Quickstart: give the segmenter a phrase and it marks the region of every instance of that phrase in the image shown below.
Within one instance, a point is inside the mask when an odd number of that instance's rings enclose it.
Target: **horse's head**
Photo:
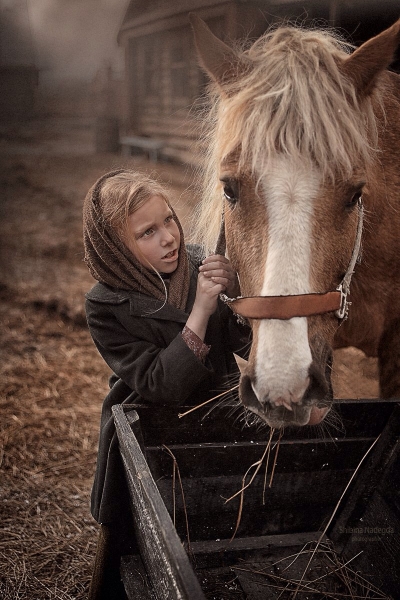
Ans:
[[[382,73],[391,62],[400,38],[400,21],[350,54],[347,46],[327,33],[286,27],[265,35],[240,55],[215,37],[201,20],[192,15],[191,20],[201,64],[213,80],[209,169],[207,175],[210,187],[204,198],[199,230],[211,249],[217,233],[222,206],[225,214],[227,253],[239,275],[242,296],[288,296],[327,292],[339,287],[354,255],[359,221],[359,198],[368,193],[369,173],[378,143],[376,112],[380,110],[378,83]],[[306,317],[250,319],[253,332],[253,341],[248,363],[241,376],[240,397],[242,403],[273,427],[319,423],[328,412],[332,399],[330,376],[333,340],[339,323],[335,311]]]

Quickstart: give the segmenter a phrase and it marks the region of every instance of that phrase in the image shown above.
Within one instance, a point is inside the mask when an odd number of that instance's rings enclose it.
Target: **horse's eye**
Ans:
[[[362,197],[362,190],[358,190],[358,191],[354,193],[350,199],[345,205],[346,209],[351,209],[355,207],[360,201]]]
[[[231,181],[222,180],[223,186],[223,193],[225,198],[230,204],[235,205],[238,200],[238,193],[236,180],[235,182]]]
[[[232,203],[236,202],[235,194],[232,188],[231,187],[226,185],[225,187],[224,185],[224,195],[225,199]]]

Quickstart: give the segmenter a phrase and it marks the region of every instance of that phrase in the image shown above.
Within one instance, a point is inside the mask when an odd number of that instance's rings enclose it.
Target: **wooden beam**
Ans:
[[[206,600],[203,592],[191,566],[187,555],[181,543],[152,476],[144,456],[127,420],[121,405],[114,405],[112,410],[122,458],[125,468],[127,482],[132,502],[132,510],[135,532],[142,551],[142,558],[151,585],[157,600],[172,600],[176,598],[183,600]]]

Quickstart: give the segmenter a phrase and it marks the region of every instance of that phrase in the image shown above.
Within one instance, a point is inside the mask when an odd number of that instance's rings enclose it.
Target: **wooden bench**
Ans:
[[[121,557],[120,570],[127,598],[131,600],[204,600],[211,597],[275,600],[280,592],[266,584],[265,576],[253,573],[261,570],[274,577],[274,561],[299,553],[304,546],[319,539],[348,483],[368,449],[379,438],[359,469],[323,539],[335,543],[348,561],[362,548],[362,554],[350,565],[395,599],[400,586],[400,508],[398,499],[400,484],[400,407],[396,401],[356,400],[337,403],[343,428],[322,439],[312,427],[285,431],[280,443],[272,486],[267,488],[263,499],[264,474],[260,472],[245,493],[241,521],[235,539],[230,541],[238,517],[239,497],[227,504],[224,500],[240,490],[245,470],[260,458],[270,430],[245,426],[230,414],[229,407],[215,409],[207,416],[207,407],[179,418],[184,409],[171,407],[113,406],[113,415],[130,494],[137,554]],[[293,579],[300,578],[308,558],[304,553],[292,568]],[[178,478],[172,455],[176,461],[185,494],[184,503],[179,492]],[[190,544],[187,535],[187,523],[190,531]]]
[[[158,160],[160,151],[164,148],[165,142],[161,140],[155,139],[150,137],[136,136],[121,136],[120,141],[121,151],[123,155],[130,155],[132,148],[143,150],[147,152],[151,161],[157,162]]]

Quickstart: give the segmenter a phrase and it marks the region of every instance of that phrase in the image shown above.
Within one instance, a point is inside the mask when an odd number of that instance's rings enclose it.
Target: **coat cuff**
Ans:
[[[210,350],[210,346],[206,345],[190,328],[185,325],[182,331],[182,337],[184,341],[189,348],[203,364]]]

